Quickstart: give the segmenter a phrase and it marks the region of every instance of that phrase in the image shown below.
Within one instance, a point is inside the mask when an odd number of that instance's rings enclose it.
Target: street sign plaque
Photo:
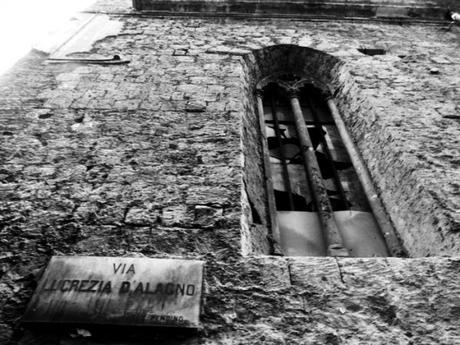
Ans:
[[[54,256],[50,261],[28,306],[23,319],[24,323],[62,323],[143,326],[193,328],[199,327],[200,300],[201,300],[203,272],[203,261],[193,260],[105,257],[73,256]]]

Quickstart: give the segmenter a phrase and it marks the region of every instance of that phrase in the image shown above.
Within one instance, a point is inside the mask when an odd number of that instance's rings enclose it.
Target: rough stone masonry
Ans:
[[[97,3],[86,15],[119,24],[119,30],[95,41],[89,50],[71,52],[67,58],[94,59],[119,55],[126,64],[52,63],[53,51],[32,51],[0,79],[0,344],[146,344],[155,342],[171,344],[460,344],[460,184],[459,159],[460,83],[459,28],[443,31],[444,23],[433,20],[381,19],[276,18],[251,16],[174,15],[136,11],[128,0],[104,1]],[[322,75],[327,75],[342,116],[368,168],[388,214],[408,254],[408,258],[303,258],[274,256],[267,220],[265,191],[259,188],[263,179],[253,86],[256,81],[254,53],[279,44],[309,48]],[[62,327],[26,330],[20,324],[22,314],[51,255],[179,257],[206,260],[201,318],[202,328],[191,334],[166,334],[158,332],[142,338],[137,331],[123,334],[94,331],[91,335]],[[385,54],[372,56],[361,53],[358,48],[385,50]],[[254,225],[254,209],[261,221]]]

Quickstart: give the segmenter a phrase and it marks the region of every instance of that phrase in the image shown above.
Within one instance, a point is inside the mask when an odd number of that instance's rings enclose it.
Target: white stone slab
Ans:
[[[63,323],[175,327],[195,328],[199,326],[200,303],[202,290],[203,262],[193,260],[106,257],[75,257],[58,256],[52,257],[29,304],[23,319],[27,323]]]

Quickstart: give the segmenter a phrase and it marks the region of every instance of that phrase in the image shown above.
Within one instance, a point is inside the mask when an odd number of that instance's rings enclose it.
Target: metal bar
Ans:
[[[126,64],[130,62],[129,60],[121,60],[120,56],[119,55],[115,55],[111,58],[90,59],[82,58],[49,58],[48,57],[47,62],[52,63],[69,63],[90,64],[96,64],[111,65]]]
[[[297,95],[293,91],[290,95],[291,106],[294,116],[299,142],[300,140],[301,151],[307,176],[320,219],[324,232],[325,238],[327,242],[327,253],[331,256],[349,256],[348,250],[344,247],[342,237],[335,221],[332,208],[327,191],[324,185],[320,170],[312,144],[304,119]]]
[[[272,254],[281,255],[283,250],[279,247],[280,241],[280,237],[279,228],[276,211],[276,203],[274,195],[273,184],[271,174],[271,168],[268,147],[266,136],[263,101],[263,95],[261,90],[258,90],[256,94],[258,111],[259,124],[261,133],[264,167],[264,174],[266,181],[267,200],[268,206],[269,228],[270,226],[273,239],[272,248]]]
[[[274,100],[275,96],[274,91],[272,91],[270,103],[271,105],[272,116],[274,121],[274,128],[279,148],[280,154],[280,158],[282,166],[283,180],[285,185],[286,191],[288,194],[289,210],[295,210],[294,204],[290,182],[288,169],[285,157],[284,156],[282,144],[282,138],[281,138],[279,125],[276,112],[276,108]]]
[[[322,127],[320,123],[319,124],[319,119],[315,108],[310,99],[308,94],[306,98],[308,107],[311,111],[313,118],[315,122],[315,126],[320,132],[320,136],[322,145],[327,158],[329,163],[329,167],[332,171],[334,183],[338,190],[340,197],[344,204],[344,205],[348,205],[348,202],[336,168],[335,167],[333,162],[333,158],[329,149],[327,142],[322,134]],[[349,207],[346,208],[349,209]]]
[[[367,197],[370,206],[377,221],[381,229],[389,250],[392,256],[407,256],[400,244],[398,237],[394,228],[377,193],[369,173],[357,149],[346,128],[333,99],[329,98],[327,103],[332,116],[335,122],[343,143],[346,149]]]
[[[332,121],[320,121],[320,124],[325,125],[334,125],[336,124]],[[292,121],[278,120],[278,123],[281,124],[292,124]],[[308,125],[314,125],[315,123],[315,121],[306,121],[304,122]],[[271,124],[275,122],[272,120],[267,120],[266,119],[265,123]]]

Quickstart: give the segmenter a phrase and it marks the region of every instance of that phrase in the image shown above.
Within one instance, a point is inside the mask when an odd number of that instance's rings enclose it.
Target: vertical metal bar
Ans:
[[[350,136],[340,115],[333,99],[331,97],[327,102],[330,111],[338,130],[344,145],[346,149],[367,197],[369,204],[378,223],[381,229],[389,250],[392,256],[406,256],[404,251],[400,244],[398,237],[381,201],[378,197],[378,195],[368,171],[353,141]]]
[[[306,98],[308,107],[311,111],[314,121],[315,126],[320,132],[320,136],[322,145],[326,156],[328,160],[329,166],[333,175],[334,183],[338,190],[341,199],[348,210],[348,202],[342,185],[337,170],[334,165],[332,156],[329,148],[327,142],[322,134],[322,126],[319,119],[315,109],[308,95]]]
[[[262,141],[262,145],[264,164],[264,175],[266,180],[266,184],[268,208],[269,225],[271,228],[272,235],[274,240],[273,243],[272,254],[276,254],[281,255],[283,251],[279,248],[280,238],[279,229],[276,212],[276,203],[274,195],[272,178],[271,175],[271,170],[268,146],[266,138],[266,128],[264,115],[263,98],[263,94],[262,90],[257,90],[256,94],[258,111],[259,124],[261,133]]]
[[[327,253],[331,256],[349,256],[348,250],[344,247],[342,237],[335,221],[331,204],[321,176],[319,167],[314,150],[301,109],[298,98],[295,92],[291,92],[290,97],[291,105],[299,140],[301,145],[301,151],[307,176],[309,181],[314,200],[316,205],[321,223],[325,233],[325,238],[327,242]]]
[[[280,157],[282,168],[283,179],[285,186],[286,191],[288,194],[289,210],[295,210],[294,204],[290,182],[288,169],[285,157],[284,157],[282,140],[280,132],[279,124],[276,112],[276,108],[274,98],[275,100],[275,93],[276,92],[272,91],[270,103],[271,105],[272,116],[274,121],[274,128],[277,141],[279,147]]]

